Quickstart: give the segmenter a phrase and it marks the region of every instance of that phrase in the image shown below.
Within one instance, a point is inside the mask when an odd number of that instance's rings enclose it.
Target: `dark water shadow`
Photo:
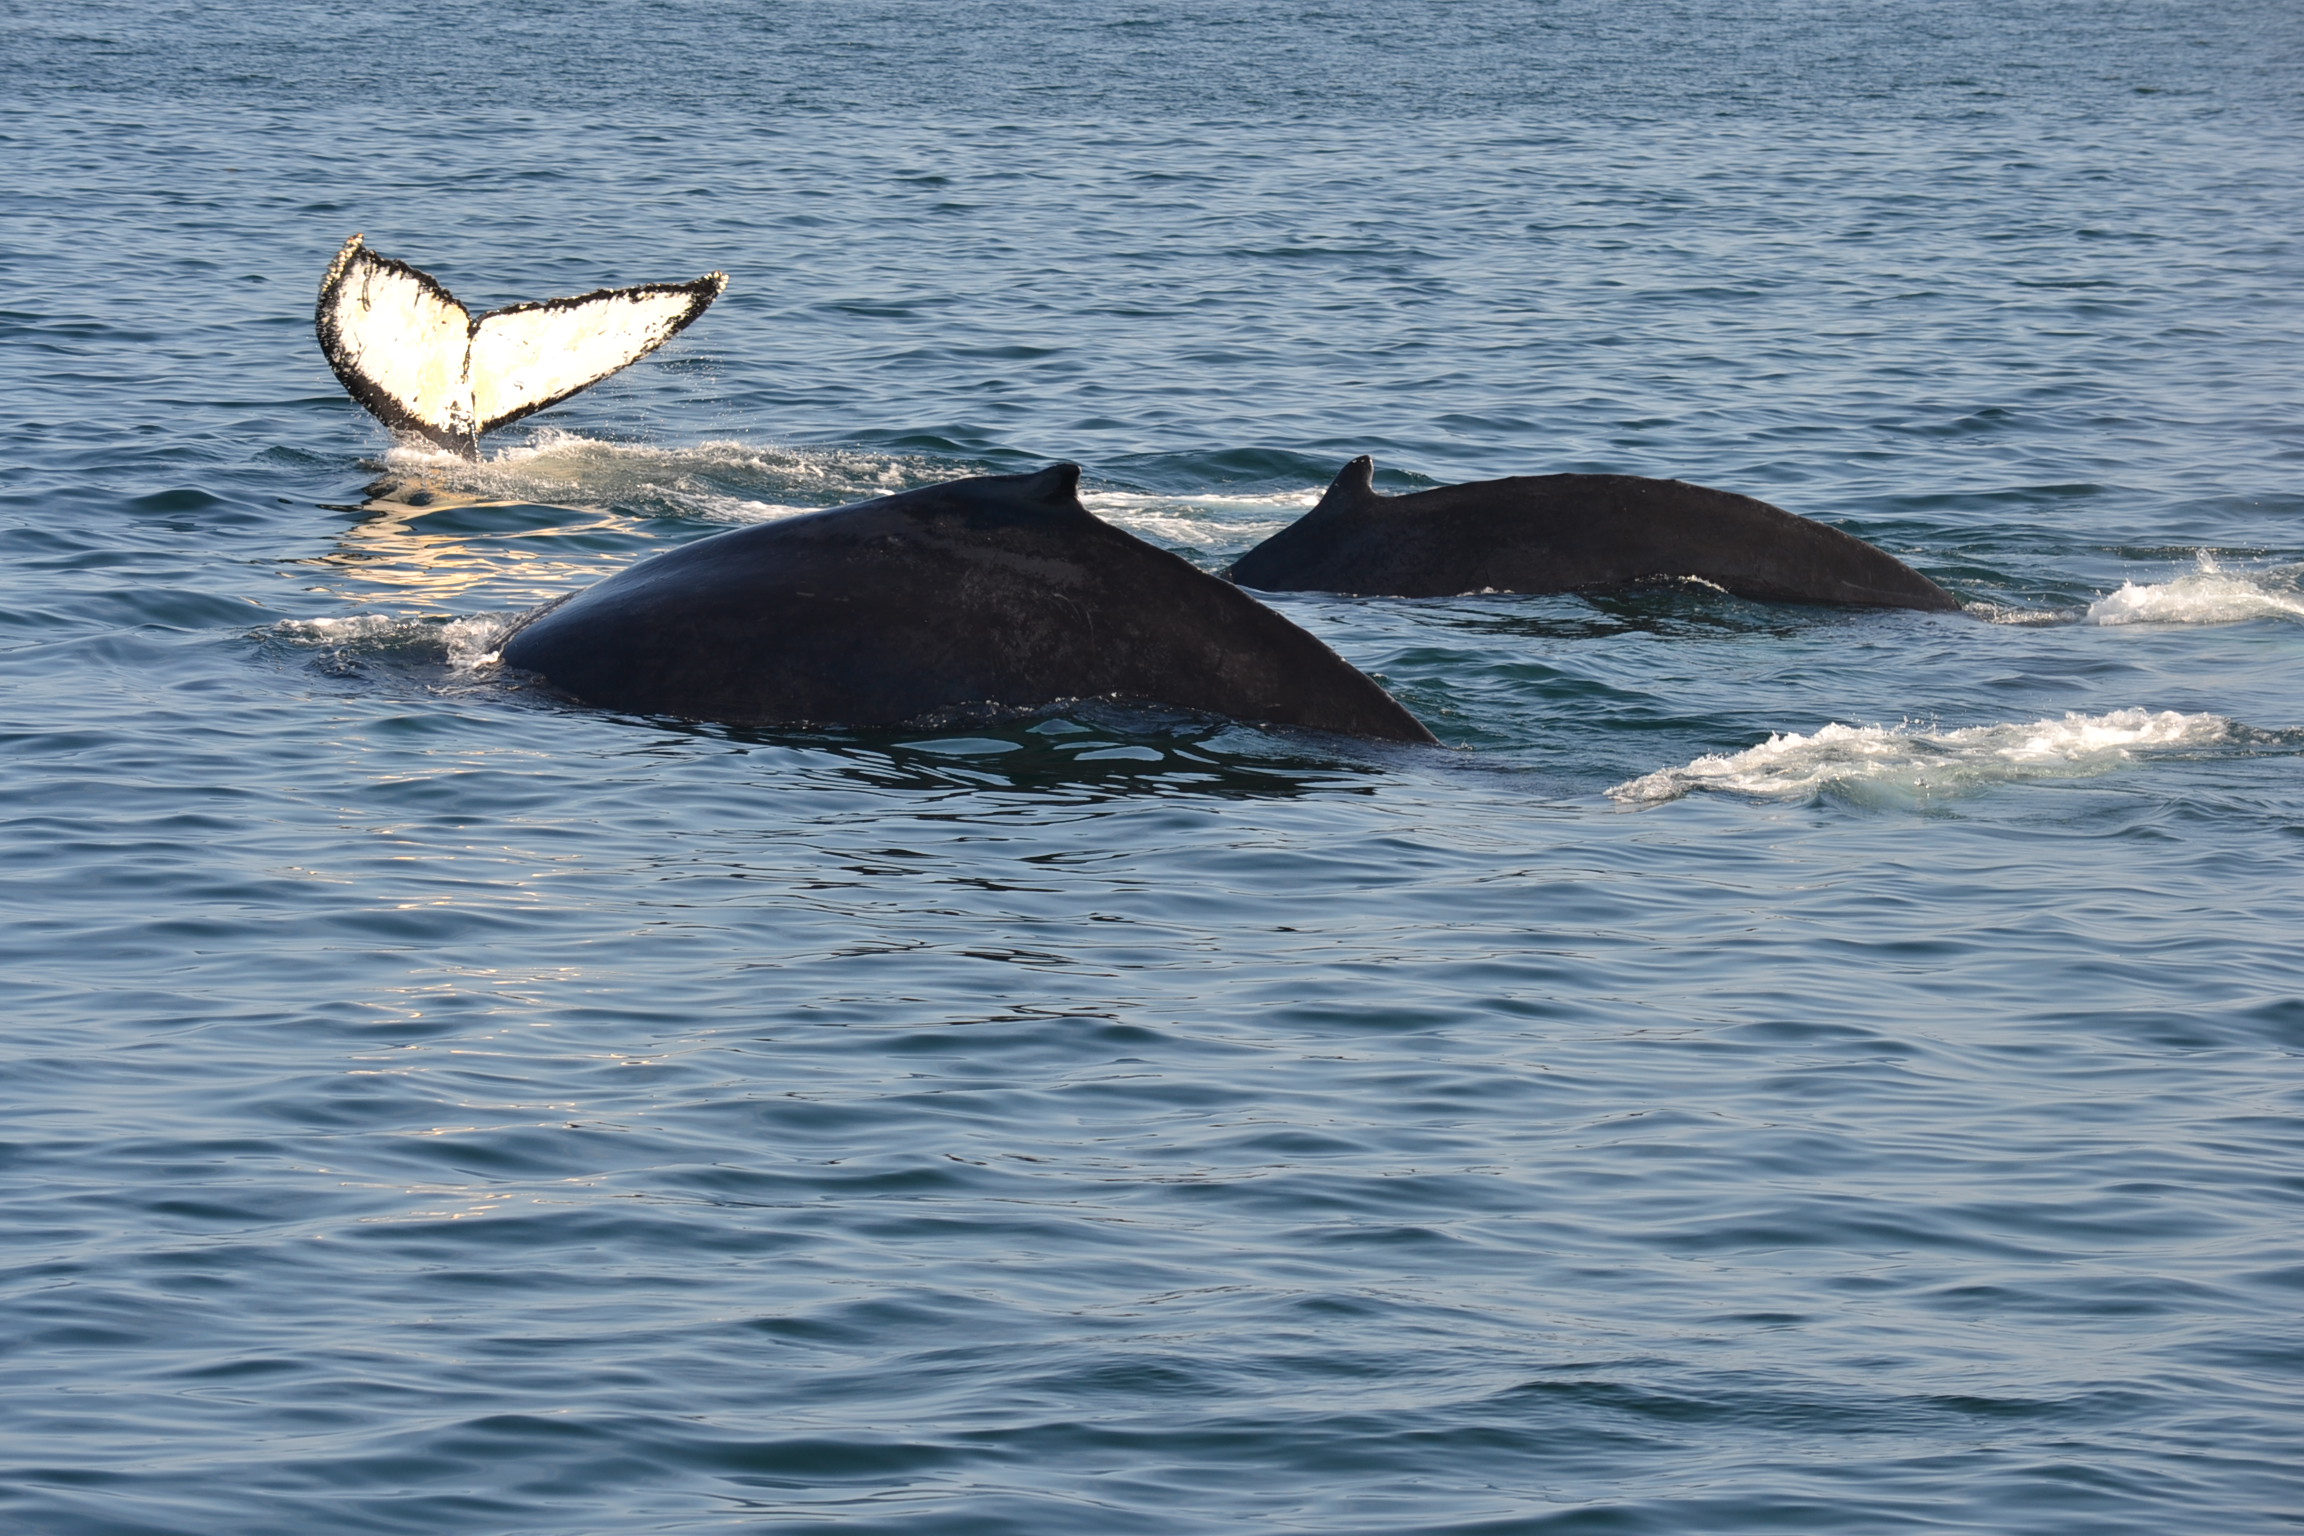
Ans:
[[[1037,794],[1089,792],[1100,797],[1151,795],[1252,799],[1290,798],[1308,794],[1374,794],[1384,779],[1402,768],[1433,760],[1444,750],[1277,727],[1263,727],[1156,704],[1100,700],[1066,700],[1032,711],[956,712],[899,726],[849,729],[744,727],[657,717],[616,717],[697,739],[830,755],[860,785],[887,791],[995,790]]]
[[[835,764],[860,786],[887,791],[999,790],[1038,794],[1087,791],[1103,796],[1164,795],[1263,798],[1336,793],[1368,794],[1390,775],[1454,763],[1462,756],[1447,749],[1256,725],[1152,703],[1073,698],[1031,710],[959,709],[889,727],[750,726],[596,709],[558,694],[538,678],[496,664],[493,651],[523,610],[464,616],[399,617],[373,613],[284,621],[233,637],[273,666],[355,684],[383,696],[481,705],[635,730],[630,752],[679,754],[698,748],[787,751]],[[595,732],[569,742],[570,751],[599,751],[601,738]]]
[[[1827,605],[1762,603],[1744,599],[1696,578],[1656,578],[1608,591],[1547,594],[1480,594],[1428,599],[1375,599],[1396,603],[1435,628],[1485,636],[1571,640],[1607,638],[1636,632],[1667,638],[1714,639],[1744,635],[1790,638],[1821,629],[1852,626],[1896,610]]]

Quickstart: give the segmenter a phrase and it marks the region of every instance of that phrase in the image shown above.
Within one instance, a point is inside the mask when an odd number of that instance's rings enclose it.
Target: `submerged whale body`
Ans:
[[[711,536],[643,561],[524,620],[499,647],[504,664],[538,674],[559,692],[596,707],[744,724],[891,725],[932,717],[1026,711],[1080,697],[1156,703],[1253,722],[1408,742],[1435,740],[1410,713],[1321,642],[1235,587],[1092,516],[1077,500],[1078,465],[1060,464],[1033,474],[969,478]]]
[[[480,434],[556,404],[644,357],[701,316],[726,287],[726,274],[715,272],[690,282],[650,284],[514,305],[475,317],[437,280],[413,266],[374,254],[357,233],[340,249],[323,281],[315,311],[315,335],[332,369],[354,399],[394,431],[414,434],[470,458],[477,455]]]
[[[1240,584],[1264,590],[1418,597],[1483,592],[1551,593],[1619,588],[1647,579],[1694,577],[1755,601],[1864,605],[1943,611],[1959,606],[1951,594],[1897,559],[1853,536],[1748,497],[1676,481],[1616,475],[1560,474],[1461,484],[1392,497],[1374,491],[1372,460],[1364,455],[1347,464],[1312,512],[1241,557],[1225,574]]]

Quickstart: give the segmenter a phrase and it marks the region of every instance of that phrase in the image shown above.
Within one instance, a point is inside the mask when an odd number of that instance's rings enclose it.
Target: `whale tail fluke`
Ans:
[[[394,430],[414,433],[468,457],[477,456],[479,435],[568,398],[642,358],[700,317],[727,285],[719,271],[687,283],[649,284],[510,306],[474,317],[433,277],[407,264],[376,255],[356,233],[337,254],[322,285],[315,314],[316,335],[332,369],[354,399]]]

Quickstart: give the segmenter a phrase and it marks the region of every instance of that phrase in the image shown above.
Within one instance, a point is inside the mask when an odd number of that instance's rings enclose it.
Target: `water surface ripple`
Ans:
[[[2103,3],[1139,4],[181,8],[126,1],[0,13],[0,443],[0,1018],[0,1526],[47,1536],[688,1532],[2275,1532],[2295,1529],[2304,1416],[2304,856],[2302,24],[2288,5]],[[572,710],[494,671],[493,640],[514,613],[691,537],[961,474],[1078,458],[1097,513],[1215,569],[1294,517],[1360,451],[1391,490],[1515,472],[1671,474],[1763,497],[1887,546],[1963,599],[1953,615],[1763,608],[1691,584],[1602,597],[1276,600],[1432,723],[1443,749],[1358,746],[1102,705],[971,728],[763,734]],[[353,230],[483,305],[726,268],[727,298],[658,358],[503,435],[483,464],[418,463],[344,399],[309,336],[317,277]],[[383,466],[445,476],[490,505],[350,511]]]

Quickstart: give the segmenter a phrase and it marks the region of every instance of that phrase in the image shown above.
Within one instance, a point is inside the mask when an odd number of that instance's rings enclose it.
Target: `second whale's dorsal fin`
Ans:
[[[1069,509],[1078,508],[1078,489],[1082,474],[1081,465],[1065,461],[1056,463],[1022,478],[1016,488],[1018,495],[1056,508]]]
[[[475,317],[435,278],[407,264],[374,254],[356,233],[337,254],[322,284],[315,314],[315,333],[332,369],[354,399],[395,431],[413,432],[465,456],[476,456],[479,434],[556,404],[647,355],[698,318],[726,287],[726,274],[715,272],[688,283],[643,285],[512,306]]]

